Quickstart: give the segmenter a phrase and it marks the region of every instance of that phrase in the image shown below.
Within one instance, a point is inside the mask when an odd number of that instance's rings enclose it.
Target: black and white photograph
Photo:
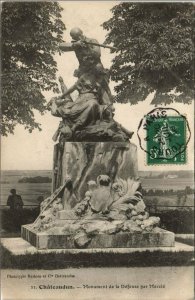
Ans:
[[[1,192],[0,196],[1,252],[1,300],[105,300],[194,300],[194,294],[194,62],[194,1],[82,1],[1,1]]]

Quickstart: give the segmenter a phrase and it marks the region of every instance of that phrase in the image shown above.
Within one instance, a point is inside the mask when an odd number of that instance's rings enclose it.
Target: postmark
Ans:
[[[140,147],[146,154],[146,161],[147,165],[177,164],[185,164],[187,160],[187,145],[190,139],[191,134],[189,124],[186,117],[173,108],[156,108],[143,117],[139,124],[138,131],[137,131]]]

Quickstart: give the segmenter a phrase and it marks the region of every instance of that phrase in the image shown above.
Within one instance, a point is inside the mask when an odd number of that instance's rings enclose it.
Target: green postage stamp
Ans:
[[[187,159],[187,145],[190,138],[190,129],[186,118],[174,109],[161,108],[157,108],[152,111],[143,117],[139,125],[138,131],[138,135],[140,146],[146,153],[146,161],[147,165],[174,164],[185,164]]]
[[[152,122],[152,126],[149,126],[148,130],[147,135],[151,137],[151,138],[147,140],[147,151],[148,149],[147,158],[147,164],[149,165],[154,164],[154,158],[156,164],[167,163],[186,163],[186,151],[184,150],[184,146],[186,142],[186,124],[185,119],[180,116],[174,116],[172,117],[170,116],[165,119],[161,118],[157,119]]]

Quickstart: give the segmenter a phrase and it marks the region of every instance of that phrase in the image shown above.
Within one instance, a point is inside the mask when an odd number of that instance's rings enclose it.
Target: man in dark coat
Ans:
[[[10,208],[10,210],[22,209],[23,205],[23,203],[22,199],[20,195],[16,194],[16,189],[11,189],[10,191],[11,195],[9,195],[7,202],[7,206],[11,207]]]

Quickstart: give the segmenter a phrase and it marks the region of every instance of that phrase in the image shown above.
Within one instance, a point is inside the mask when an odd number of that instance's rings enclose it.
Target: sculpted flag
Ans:
[[[194,132],[193,106],[194,94],[194,72],[193,3],[150,2],[87,1],[31,2],[4,2],[2,6],[2,53],[2,84],[3,92],[2,115],[3,119],[2,134],[9,137],[2,139],[2,173],[1,188],[2,269],[1,274],[3,299],[15,300],[68,299],[122,299],[143,300],[148,299],[173,300],[193,299],[194,228],[194,184],[193,180]],[[36,128],[43,131],[36,132]]]

